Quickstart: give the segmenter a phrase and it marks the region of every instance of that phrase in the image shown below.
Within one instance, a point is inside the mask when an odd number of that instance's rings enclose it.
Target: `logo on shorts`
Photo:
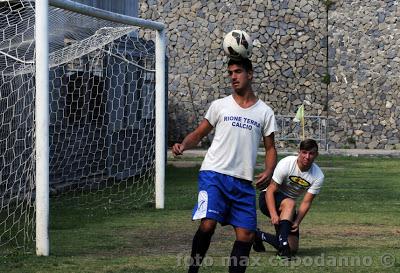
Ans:
[[[291,181],[296,184],[299,185],[304,188],[308,188],[310,185],[311,184],[302,178],[297,176],[289,176],[290,181]]]
[[[218,214],[219,216],[220,212],[215,210],[210,209],[210,210],[207,211],[213,213],[215,214]]]
[[[203,190],[198,193],[198,201],[196,210],[193,216],[193,220],[200,219],[206,217],[208,202],[208,194],[207,192]]]
[[[197,211],[202,212],[206,211],[206,207],[207,205],[205,200],[201,200],[198,202],[198,206]]]

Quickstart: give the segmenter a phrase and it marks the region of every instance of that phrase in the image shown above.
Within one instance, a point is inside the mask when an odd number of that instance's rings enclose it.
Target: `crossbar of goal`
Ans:
[[[155,48],[155,59],[156,57],[155,72],[156,81],[155,88],[155,121],[156,125],[155,142],[155,196],[156,208],[160,209],[164,208],[165,168],[166,152],[165,129],[165,96],[165,60],[166,52],[165,25],[161,23],[128,16],[103,10],[67,0],[42,0],[36,1],[35,12],[36,28],[35,26],[36,46],[36,112],[36,180],[36,254],[39,256],[49,256],[49,248],[48,224],[49,220],[49,107],[48,103],[49,99],[49,86],[48,82],[49,78],[49,60],[48,17],[49,5],[59,8],[90,16],[97,18],[119,23],[151,29],[156,31]]]

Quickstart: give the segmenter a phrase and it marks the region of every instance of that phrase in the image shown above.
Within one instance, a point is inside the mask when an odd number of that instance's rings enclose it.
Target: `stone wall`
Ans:
[[[169,143],[179,141],[198,125],[211,101],[230,94],[231,90],[225,73],[227,59],[222,50],[222,36],[233,29],[242,29],[249,33],[254,43],[252,59],[255,69],[254,89],[259,97],[270,105],[276,113],[281,115],[294,114],[299,105],[306,101],[306,115],[329,116],[328,133],[330,147],[344,147],[353,146],[375,148],[392,148],[391,144],[398,143],[399,111],[398,105],[399,93],[396,73],[399,69],[397,53],[394,48],[398,47],[398,10],[395,1],[368,1],[368,7],[363,7],[366,1],[336,1],[327,13],[325,1],[315,0],[286,0],[204,1],[148,0],[140,1],[139,14],[143,18],[161,21],[167,25],[169,69],[168,89],[169,105],[168,116]],[[332,83],[326,84],[328,70]]]
[[[329,115],[334,118],[331,123],[329,136],[331,142],[338,146],[364,148],[383,148],[388,149],[399,148],[400,108],[400,8],[397,1],[388,1],[338,0],[329,12],[329,66],[332,82],[329,86]]]

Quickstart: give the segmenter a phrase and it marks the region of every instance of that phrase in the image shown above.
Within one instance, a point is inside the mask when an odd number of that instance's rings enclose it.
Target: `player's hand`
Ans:
[[[172,152],[174,156],[182,155],[184,150],[184,145],[180,143],[175,143],[172,148]]]
[[[264,190],[269,184],[271,180],[272,176],[272,174],[271,174],[266,171],[264,171],[256,176],[256,180],[255,185],[256,183],[256,188],[259,190]]]
[[[293,223],[291,228],[291,232],[295,232],[298,231],[299,227],[299,224],[297,223]]]
[[[280,218],[279,217],[278,215],[274,215],[276,216],[271,216],[271,223],[274,225],[278,225],[279,223]]]

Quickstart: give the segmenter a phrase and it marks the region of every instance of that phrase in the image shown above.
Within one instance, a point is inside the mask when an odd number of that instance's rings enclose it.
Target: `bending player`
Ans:
[[[274,171],[271,183],[266,190],[261,192],[259,198],[259,206],[262,213],[269,217],[276,230],[276,235],[257,230],[253,249],[258,252],[265,251],[262,241],[267,242],[278,250],[278,255],[282,257],[289,258],[297,252],[299,243],[299,226],[310,208],[315,196],[319,193],[324,180],[324,174],[314,161],[318,155],[318,146],[315,140],[311,139],[306,139],[300,143],[299,153],[298,156],[288,156],[279,161]],[[305,195],[296,213],[296,199],[305,193]]]

